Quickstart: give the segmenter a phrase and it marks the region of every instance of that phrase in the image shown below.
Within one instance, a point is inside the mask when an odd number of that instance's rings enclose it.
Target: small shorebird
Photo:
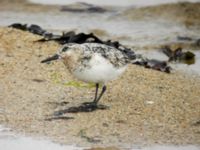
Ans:
[[[130,58],[129,57],[126,53],[121,50],[117,49],[113,47],[102,44],[94,43],[86,43],[82,44],[68,43],[70,44],[65,44],[56,54],[40,62],[43,63],[58,59],[62,60],[67,67],[70,72],[71,73],[78,79],[85,82],[90,83],[95,83],[96,85],[96,90],[94,99],[92,103],[90,103],[94,106],[97,106],[98,101],[99,101],[106,90],[106,83],[111,80],[115,79],[124,72],[127,66],[130,62]],[[101,93],[98,95],[99,84],[103,85]]]

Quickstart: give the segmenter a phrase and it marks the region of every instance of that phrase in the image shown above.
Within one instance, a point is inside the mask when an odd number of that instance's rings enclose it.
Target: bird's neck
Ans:
[[[63,62],[70,72],[72,72],[76,69],[79,62],[78,59],[79,61],[79,55],[75,54],[70,55],[66,56],[63,58]]]

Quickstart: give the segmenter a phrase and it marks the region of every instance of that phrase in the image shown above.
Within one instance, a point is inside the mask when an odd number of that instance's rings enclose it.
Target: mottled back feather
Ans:
[[[127,54],[126,54],[119,50],[113,47],[102,44],[96,43],[87,43],[80,45],[82,46],[84,50],[83,51],[83,57],[82,55],[84,61],[88,61],[93,57],[91,56],[95,54],[93,53],[97,53],[99,54],[109,61],[116,67],[122,67],[128,64],[130,61],[129,56],[128,58]]]

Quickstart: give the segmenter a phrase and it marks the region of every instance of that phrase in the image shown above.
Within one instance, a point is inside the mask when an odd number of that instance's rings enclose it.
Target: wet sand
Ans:
[[[182,2],[183,3],[173,4],[164,4],[159,6],[154,6],[139,8],[137,9],[131,8],[123,13],[123,15],[132,20],[137,20],[144,19],[144,18],[148,20],[149,19],[158,19],[165,20],[165,19],[173,21],[173,22],[182,23],[187,27],[191,28],[195,26],[197,28],[199,28],[200,22],[199,23],[200,13],[200,8],[199,10],[200,3],[196,3]]]
[[[33,150],[37,149],[54,150],[120,150],[119,148],[113,147],[98,147],[92,148],[82,147],[78,147],[74,145],[63,145],[56,143],[50,141],[44,138],[45,137],[34,138],[21,135],[15,133],[8,128],[3,128],[5,127],[0,126],[0,148],[6,150],[14,150],[12,149],[21,150]],[[147,147],[135,146],[130,150],[199,150],[198,146],[189,145],[183,146],[175,146],[157,145],[153,145],[155,146]]]
[[[125,73],[118,79],[108,84],[108,90],[100,102],[100,103],[110,107],[108,110],[99,110],[87,113],[67,114],[59,118],[54,118],[53,113],[73,106],[78,106],[82,103],[91,101],[94,94],[94,89],[85,87],[76,87],[63,84],[77,81],[69,73],[65,67],[61,62],[55,62],[51,64],[40,64],[41,60],[56,52],[60,45],[54,42],[39,43],[34,41],[42,37],[29,33],[4,27],[0,27],[0,119],[0,123],[12,128],[18,132],[33,136],[38,136],[47,137],[56,142],[67,144],[77,144],[81,146],[112,146],[117,147],[130,148],[134,145],[152,145],[157,144],[172,145],[188,145],[186,144],[200,145],[200,127],[199,123],[200,119],[200,81],[199,76],[186,74],[182,72],[174,71],[170,74],[164,73],[143,68],[138,66],[130,65]],[[7,7],[0,6],[1,11],[9,10],[13,7],[13,11],[37,11],[35,10],[49,11],[49,7],[53,7],[57,12],[57,6],[43,6],[25,3],[19,6],[13,2],[13,4],[3,5]],[[1,3],[6,3],[6,1],[1,1]]]
[[[48,65],[40,64],[40,61],[47,56],[54,53],[60,46],[54,42],[40,43],[33,42],[41,37],[26,32],[5,28],[0,28],[0,34],[1,38],[0,47],[0,100],[0,106],[1,110],[0,117],[0,123],[13,128],[20,132],[24,132],[28,134],[46,136],[57,142],[68,144],[76,143],[83,146],[94,145],[92,146],[110,145],[126,147],[135,144],[143,145],[144,144],[200,144],[200,127],[198,123],[200,114],[200,90],[200,82],[199,77],[186,76],[182,73],[176,72],[169,74],[159,72],[132,65],[130,65],[126,72],[118,79],[108,84],[108,90],[100,103],[111,107],[107,110],[100,110],[88,113],[66,114],[65,116],[54,120],[52,114],[56,111],[64,109],[73,106],[77,106],[84,102],[92,101],[94,89],[68,86],[64,86],[62,83],[75,80],[67,71],[62,63],[53,63]]]
[[[1,3],[0,8],[0,10],[3,11],[7,11],[22,12],[26,11],[27,12],[39,12],[54,11],[58,9],[58,6],[54,5],[55,6],[45,5],[41,5],[29,3],[25,0],[1,0],[0,5]]]

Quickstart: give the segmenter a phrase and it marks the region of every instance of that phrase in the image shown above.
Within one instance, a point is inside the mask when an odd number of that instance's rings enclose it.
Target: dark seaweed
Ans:
[[[21,30],[26,31],[28,31],[34,34],[41,35],[42,36],[44,36],[47,35],[45,36],[49,35],[49,36],[52,34],[43,29],[39,26],[34,24],[31,24],[29,27],[27,24],[15,23],[10,25],[7,27],[10,27]]]
[[[171,61],[182,61],[188,64],[191,64],[191,62],[194,62],[195,56],[195,54],[189,51],[183,52],[182,48],[180,47],[174,50],[173,50],[168,46],[164,46],[166,47],[162,48],[162,52],[169,57],[169,61],[168,59],[169,63]]]
[[[169,66],[168,65],[166,61],[161,61],[153,59],[141,59],[143,60],[133,62],[133,64],[139,65],[141,66],[145,66],[143,67],[148,68],[164,72],[169,73],[171,73],[169,72],[173,69]]]
[[[22,30],[26,31],[27,29],[27,24],[25,24],[15,23],[8,26],[9,27],[10,27]]]

